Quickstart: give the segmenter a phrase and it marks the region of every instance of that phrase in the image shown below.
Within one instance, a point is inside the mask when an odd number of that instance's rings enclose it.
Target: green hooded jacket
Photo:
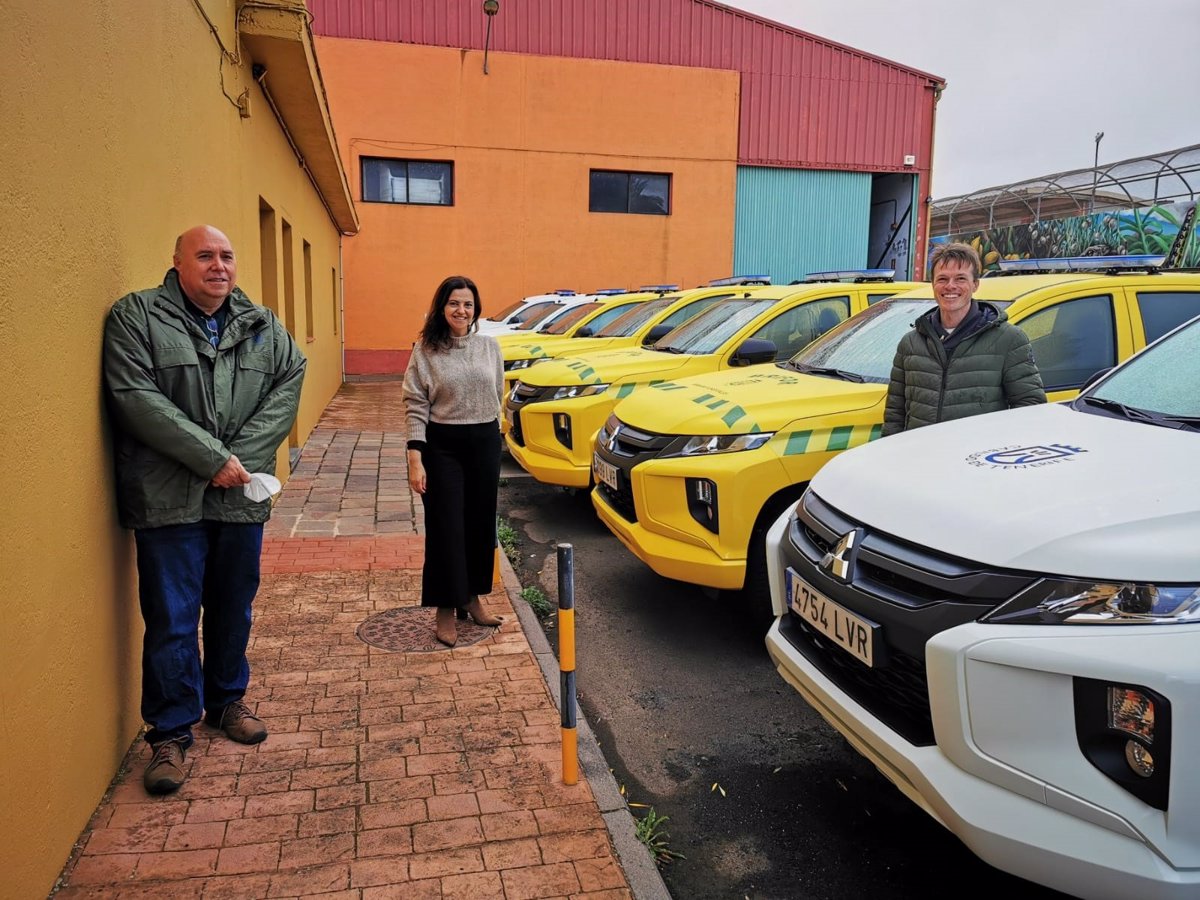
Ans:
[[[1008,321],[1007,314],[987,302],[978,302],[982,315],[975,329],[948,354],[933,322],[937,308],[917,318],[914,328],[901,339],[894,359],[885,408],[882,436],[931,424],[994,411],[1047,402],[1027,334]]]
[[[187,310],[175,269],[170,269],[159,287],[130,294],[115,302],[106,320],[102,368],[114,431],[118,510],[123,527],[149,528],[208,520],[247,523],[264,523],[270,515],[271,501],[252,502],[239,486],[225,490],[209,483],[233,454],[249,472],[274,473],[276,448],[285,440],[296,417],[306,361],[294,341],[271,311],[252,302],[237,287],[231,293],[225,326],[217,348],[213,348],[203,330]]]

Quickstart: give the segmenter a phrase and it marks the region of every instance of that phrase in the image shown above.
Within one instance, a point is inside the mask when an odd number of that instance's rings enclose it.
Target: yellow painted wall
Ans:
[[[337,135],[363,226],[361,234],[345,241],[347,372],[370,372],[372,357],[386,370],[410,347],[437,284],[449,273],[468,274],[478,282],[486,310],[497,310],[522,296],[560,288],[580,290],[669,282],[691,285],[731,273],[740,75],[731,71],[512,54],[490,54],[488,76],[482,73],[482,53],[427,46],[319,37],[318,46]],[[361,156],[454,161],[453,207],[426,207],[361,201]],[[589,213],[589,170],[593,168],[672,173],[671,216]]]
[[[0,534],[3,582],[0,623],[0,897],[45,897],[138,728],[141,623],[136,601],[132,538],[116,524],[108,437],[101,411],[101,335],[105,315],[113,300],[131,290],[157,285],[170,265],[174,236],[192,224],[211,223],[229,234],[239,258],[240,285],[254,298],[262,297],[259,252],[259,197],[290,222],[296,239],[297,331],[310,362],[297,437],[303,440],[340,382],[340,335],[335,335],[331,271],[338,266],[338,235],[248,72],[221,60],[218,45],[195,5],[187,0],[110,0],[104,3],[54,3],[43,0],[2,0],[0,38],[0,246],[0,442],[6,459]],[[301,238],[313,244],[315,341],[306,343]],[[233,29],[234,0],[202,0],[228,41]],[[253,115],[243,120],[221,89],[234,96],[250,86]]]

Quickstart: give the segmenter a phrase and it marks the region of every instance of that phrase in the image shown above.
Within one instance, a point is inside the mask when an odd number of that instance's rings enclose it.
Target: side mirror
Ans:
[[[652,327],[643,341],[643,345],[650,345],[656,343],[667,334],[673,330],[672,326],[665,324],[659,324]]]
[[[578,337],[591,337],[594,333],[590,326],[584,326],[576,331],[575,336]]]
[[[775,343],[769,340],[750,338],[745,341],[739,346],[730,359],[730,366],[747,366],[775,362],[777,351]]]

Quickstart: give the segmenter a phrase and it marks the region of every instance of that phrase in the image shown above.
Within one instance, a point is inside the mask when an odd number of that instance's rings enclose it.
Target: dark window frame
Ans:
[[[455,164],[453,160],[437,159],[422,159],[370,156],[360,156],[360,194],[362,202],[390,205],[437,207],[454,207],[456,202],[456,189]],[[427,202],[408,199],[403,201],[375,199],[367,197],[367,164],[373,162],[382,162],[391,164],[400,163],[405,164],[406,196],[411,197],[411,182],[408,170],[410,164],[415,163],[447,166],[448,173],[448,202]]]
[[[589,212],[607,214],[655,215],[672,216],[673,198],[673,173],[635,170],[603,169],[591,168],[589,172]],[[631,209],[631,188],[633,176],[647,176],[664,178],[666,182],[666,210]],[[625,209],[596,209],[595,175],[618,175],[626,177]]]

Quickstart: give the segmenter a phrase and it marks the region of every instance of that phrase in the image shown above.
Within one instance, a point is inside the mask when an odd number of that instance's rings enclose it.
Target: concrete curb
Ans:
[[[578,754],[580,767],[594,794],[633,894],[637,900],[672,900],[654,861],[645,847],[636,837],[634,817],[630,812],[596,738],[581,710],[577,711]],[[536,615],[520,595],[522,587],[508,558],[501,551],[500,564],[504,587],[556,705],[561,703],[558,661]]]

